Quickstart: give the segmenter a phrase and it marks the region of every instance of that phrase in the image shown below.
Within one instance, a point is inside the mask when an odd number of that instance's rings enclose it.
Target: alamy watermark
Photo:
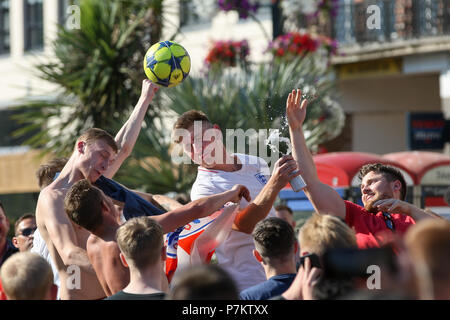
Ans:
[[[66,280],[66,285],[67,289],[71,290],[76,289],[81,289],[81,270],[79,266],[75,265],[69,265],[67,269],[67,274],[68,276]]]
[[[260,164],[260,158],[264,160],[268,165],[273,166],[281,156],[290,153],[291,147],[289,139],[284,137],[280,137],[280,133],[279,129],[261,129],[257,130],[252,128],[246,130],[240,129],[225,129],[225,144],[221,130],[213,127],[203,130],[202,125],[202,121],[195,121],[191,131],[181,128],[174,130],[172,138],[177,142],[171,152],[171,159],[174,164],[188,164],[193,163],[210,165],[219,164],[233,164],[235,159],[228,157],[224,159],[225,149],[227,153],[238,153],[251,155],[255,157],[248,157],[248,164]],[[279,152],[280,148],[284,143],[284,147],[285,152]],[[263,170],[271,170],[267,167],[262,167]],[[271,172],[262,172],[267,175]],[[271,152],[267,152],[270,148]]]
[[[366,282],[366,285],[369,290],[373,290],[376,289],[380,290],[381,288],[381,268],[377,265],[369,265],[366,270],[367,274],[370,274]]]
[[[67,7],[66,12],[66,19],[65,28],[69,30],[73,30],[77,29],[77,30],[81,29],[81,10],[79,6],[77,5],[72,5]]]
[[[380,30],[381,28],[381,10],[379,6],[377,5],[372,5],[368,6],[366,11],[369,16],[366,21],[366,26],[369,30],[373,30],[375,29]]]

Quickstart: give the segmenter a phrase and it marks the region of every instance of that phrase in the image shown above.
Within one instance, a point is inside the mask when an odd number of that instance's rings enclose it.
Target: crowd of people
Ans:
[[[203,112],[192,110],[180,115],[173,128],[174,143],[181,145],[184,151],[198,167],[197,177],[192,187],[189,202],[182,204],[166,196],[136,192],[112,180],[124,160],[130,155],[139,133],[145,113],[157,91],[157,86],[144,79],[141,96],[133,112],[115,137],[100,128],[89,129],[77,139],[72,154],[65,158],[55,159],[42,166],[37,173],[41,189],[35,213],[22,215],[14,225],[15,236],[11,240],[6,237],[10,227],[6,209],[0,202],[0,299],[17,300],[33,299],[92,300],[156,300],[160,299],[187,300],[207,299],[234,300],[427,299],[450,299],[450,222],[429,210],[424,210],[405,201],[406,183],[401,173],[395,168],[377,163],[363,166],[360,171],[363,207],[342,199],[334,189],[319,180],[312,156],[307,147],[302,126],[306,116],[307,100],[302,99],[300,90],[292,90],[286,102],[286,111],[293,148],[293,154],[279,158],[269,176],[268,164],[259,157],[228,152],[220,139],[203,139],[207,130],[221,130]],[[306,183],[305,193],[316,210],[295,234],[296,223],[292,210],[286,205],[274,205],[280,192],[291,180],[301,174]],[[200,124],[200,135],[195,129]],[[178,135],[181,129],[187,134]]]

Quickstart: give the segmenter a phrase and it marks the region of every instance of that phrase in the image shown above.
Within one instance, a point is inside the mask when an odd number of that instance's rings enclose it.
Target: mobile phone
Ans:
[[[380,267],[383,271],[387,271],[394,274],[397,270],[397,264],[395,254],[391,247],[387,246],[379,248],[359,249],[348,248],[346,249],[335,249],[327,251],[323,254],[324,276],[328,278],[353,278],[357,277],[362,278],[366,278],[369,276],[368,271],[368,267],[374,265]]]
[[[321,268],[321,265],[319,257],[315,254],[314,253],[310,253],[300,257],[300,260],[299,267],[300,265],[304,267],[305,265],[305,259],[308,258],[310,259],[311,264],[311,268],[315,267],[316,268]]]

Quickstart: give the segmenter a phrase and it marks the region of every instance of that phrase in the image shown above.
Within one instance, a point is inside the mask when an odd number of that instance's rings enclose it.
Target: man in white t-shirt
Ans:
[[[266,280],[263,268],[253,257],[254,244],[251,235],[253,229],[257,222],[269,216],[276,216],[272,206],[280,190],[293,178],[299,175],[296,163],[291,156],[286,156],[278,160],[269,179],[270,172],[267,163],[259,157],[242,154],[228,154],[222,142],[220,129],[217,125],[213,125],[205,114],[196,110],[192,110],[182,114],[175,124],[173,134],[174,142],[181,144],[185,153],[198,165],[198,174],[191,191],[191,201],[205,196],[222,192],[228,189],[237,183],[244,185],[249,189],[252,202],[241,201],[241,209],[236,216],[231,232],[222,244],[217,247],[215,252],[219,265],[229,272],[236,282],[240,291]]]

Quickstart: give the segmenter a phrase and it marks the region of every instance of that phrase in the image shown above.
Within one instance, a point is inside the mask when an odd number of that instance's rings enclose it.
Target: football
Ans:
[[[179,44],[172,41],[162,41],[152,45],[145,55],[143,65],[145,73],[149,80],[156,84],[166,87],[172,87],[181,83],[188,75],[191,67],[190,56],[184,47]]]

